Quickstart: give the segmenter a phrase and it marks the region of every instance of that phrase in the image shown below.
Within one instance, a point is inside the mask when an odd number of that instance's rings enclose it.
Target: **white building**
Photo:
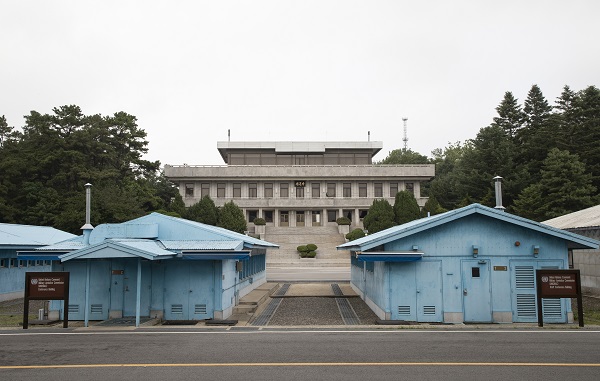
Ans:
[[[208,194],[218,207],[231,200],[243,210],[249,223],[257,217],[265,218],[268,226],[321,226],[335,223],[337,218],[344,216],[350,218],[353,226],[362,226],[361,221],[375,199],[386,199],[393,205],[396,192],[406,190],[413,192],[420,206],[424,205],[427,199],[421,196],[421,182],[431,179],[435,173],[435,165],[383,165],[373,164],[372,159],[383,147],[382,142],[217,142],[217,147],[226,165],[165,165],[165,176],[178,185],[186,206],[191,206]]]

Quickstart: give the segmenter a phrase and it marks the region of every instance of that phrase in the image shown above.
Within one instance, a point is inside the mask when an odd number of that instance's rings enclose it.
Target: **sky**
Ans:
[[[403,147],[403,118],[407,118],[408,148],[428,156],[434,149],[476,137],[477,131],[491,123],[505,92],[510,91],[523,103],[532,84],[537,84],[552,105],[566,84],[575,92],[591,85],[600,87],[600,50],[598,26],[600,0],[408,1],[352,0],[154,1],[94,1],[0,0],[0,115],[5,115],[10,126],[21,127],[31,110],[49,114],[55,106],[79,105],[85,115],[111,115],[120,110],[136,116],[149,141],[147,159],[167,164],[212,165],[224,164],[217,150],[217,141],[226,141],[231,130],[231,141],[367,141],[383,141],[383,149],[374,159],[383,160],[390,151]]]

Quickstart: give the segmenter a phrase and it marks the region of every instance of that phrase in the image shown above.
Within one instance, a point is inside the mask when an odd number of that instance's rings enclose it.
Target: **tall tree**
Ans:
[[[391,227],[395,225],[395,219],[394,210],[387,200],[382,199],[380,200],[374,200],[369,209],[367,214],[363,220],[363,224],[366,230],[368,230],[369,234],[375,233]]]
[[[556,134],[555,121],[552,114],[552,107],[550,106],[537,85],[533,85],[529,92],[524,104],[524,127],[518,131],[517,138],[519,145],[518,164],[527,166],[528,172],[532,174],[538,174],[542,165],[550,149],[555,147],[556,144],[553,139],[548,139],[548,136],[552,136]],[[540,179],[534,175],[530,181],[534,182]]]
[[[506,132],[509,137],[514,138],[519,130],[522,128],[524,117],[522,109],[517,100],[510,91],[506,91],[503,99],[496,109],[498,116],[493,118],[494,121],[492,125],[499,127]]]
[[[394,213],[394,217],[396,224],[403,224],[420,218],[420,209],[416,200],[412,192],[405,191],[401,191],[396,194],[394,206],[393,205]]]
[[[522,216],[539,220],[554,218],[566,214],[592,206],[598,201],[597,188],[592,185],[592,175],[586,172],[585,164],[579,161],[578,155],[573,155],[568,152],[553,148],[549,153],[543,165],[541,172],[541,179],[539,183],[535,183],[526,188],[515,203],[515,211]]]

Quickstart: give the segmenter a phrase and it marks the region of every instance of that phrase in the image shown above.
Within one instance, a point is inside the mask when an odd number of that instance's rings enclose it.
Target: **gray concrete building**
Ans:
[[[335,225],[337,217],[346,216],[352,221],[352,227],[362,227],[362,219],[375,199],[387,199],[392,205],[397,191],[407,190],[413,192],[420,206],[424,205],[427,199],[421,196],[421,182],[431,179],[435,173],[435,165],[385,165],[373,164],[373,158],[383,147],[382,142],[228,142],[217,142],[217,147],[225,165],[165,165],[165,176],[178,185],[186,206],[191,206],[208,194],[218,207],[231,200],[242,209],[249,223],[257,217],[265,218],[267,226],[280,227],[322,226]]]

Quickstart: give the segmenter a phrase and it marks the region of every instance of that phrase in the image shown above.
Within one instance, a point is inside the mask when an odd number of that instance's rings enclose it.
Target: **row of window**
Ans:
[[[321,224],[321,211],[312,210],[311,213],[311,217],[312,221],[305,219],[305,211],[295,211],[296,223],[312,222],[314,224]],[[262,210],[262,218],[264,218],[266,223],[272,223],[274,220],[274,210]],[[290,220],[290,211],[282,210],[279,213],[279,223],[288,223]],[[326,213],[327,222],[336,222],[338,215],[338,210],[327,210]],[[253,222],[255,218],[260,217],[258,210],[253,210],[247,210],[248,222]],[[353,210],[342,210],[342,216],[349,218],[352,222]],[[359,215],[361,219],[365,217],[368,211],[369,210],[359,210]]]
[[[279,198],[290,198],[290,183],[284,182],[279,183],[263,183],[263,198],[274,198],[274,186],[279,186]],[[325,193],[324,197],[336,197],[337,193],[337,182],[326,183]],[[321,183],[317,182],[311,182],[310,189],[312,198],[321,198]],[[258,183],[252,182],[247,184],[248,198],[258,198]],[[373,184],[373,197],[384,197],[384,182],[377,182]],[[216,198],[227,198],[226,191],[227,183],[222,182],[216,184]],[[342,185],[342,197],[347,198],[352,198],[352,183],[345,181]],[[242,183],[232,183],[232,198],[242,198]],[[365,181],[358,183],[358,197],[368,197],[368,185]],[[200,197],[209,196],[213,196],[210,191],[211,183],[200,183]],[[185,183],[185,197],[195,197],[195,183]],[[395,197],[399,190],[399,182],[389,183],[389,197]],[[305,186],[297,186],[295,189],[295,198],[305,198]],[[414,193],[414,183],[405,183],[405,189],[410,192]]]
[[[17,267],[22,268],[38,266],[47,266],[51,264],[51,260],[19,260],[15,258],[4,258],[0,260],[0,268],[12,268]]]
[[[242,280],[246,279],[257,273],[265,271],[265,266],[266,262],[264,253],[260,255],[254,255],[247,259],[241,260],[242,266],[241,270],[239,274],[239,279]]]

